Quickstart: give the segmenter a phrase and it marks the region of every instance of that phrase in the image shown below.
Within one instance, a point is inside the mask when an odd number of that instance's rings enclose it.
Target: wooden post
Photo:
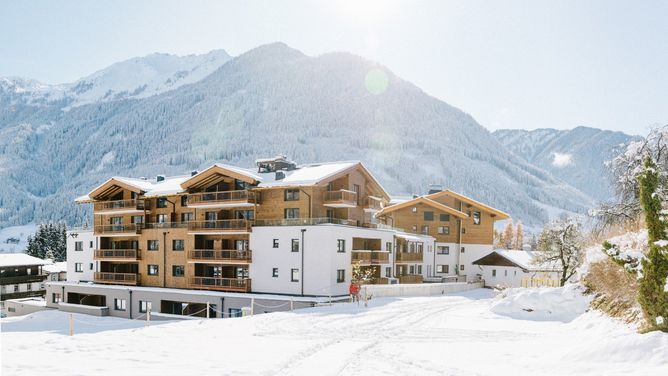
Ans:
[[[71,312],[69,315],[69,336],[73,336],[73,315]]]
[[[210,317],[210,304],[208,301],[206,304],[206,318],[209,319]]]
[[[293,311],[294,309],[294,302],[292,297],[291,296],[290,305],[290,311]]]
[[[250,315],[253,316],[254,312],[254,304],[255,304],[254,302],[255,298],[252,298],[251,300]]]
[[[150,326],[151,309],[151,307],[148,307],[148,309],[146,315],[146,325],[147,327]]]
[[[331,307],[332,303],[332,296],[330,292],[329,297],[329,304]]]
[[[365,285],[364,290],[364,297],[365,301],[364,304],[365,308],[368,307],[368,300],[367,289]]]

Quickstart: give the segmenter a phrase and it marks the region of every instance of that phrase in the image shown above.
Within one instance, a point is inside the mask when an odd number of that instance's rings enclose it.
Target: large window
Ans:
[[[449,273],[449,265],[436,265],[436,272],[439,273]]]
[[[299,282],[300,275],[300,271],[298,268],[295,268],[291,269],[291,281],[294,282]]]
[[[241,317],[242,315],[242,310],[238,308],[229,308],[228,311],[228,316],[231,318],[237,317]]]
[[[152,303],[150,302],[140,300],[139,303],[139,312],[142,313],[146,313],[151,309]]]
[[[443,222],[446,222],[450,220],[450,215],[448,214],[440,214],[439,216],[439,220]]]
[[[386,242],[386,250],[388,253],[392,253],[393,243],[391,242]]]
[[[429,234],[429,227],[428,225],[425,225],[421,226],[421,233],[427,235],[425,234]]]
[[[298,201],[299,199],[299,193],[300,193],[299,189],[288,189],[284,190],[284,201]]]
[[[183,265],[173,265],[172,268],[172,275],[175,277],[183,277],[185,274],[185,269]]]
[[[431,211],[426,211],[423,213],[423,217],[425,221],[433,221],[434,219],[434,213]]]
[[[157,201],[157,208],[166,208],[167,206],[167,202],[166,198],[162,197],[164,198],[158,198]]]
[[[448,255],[450,250],[449,251],[449,246],[437,246],[437,254],[439,254]]]
[[[291,242],[291,252],[299,252],[300,248],[299,239],[292,239]]]
[[[114,304],[115,310],[124,311],[126,310],[127,301],[124,299],[114,299]]]
[[[187,212],[189,213],[181,213],[181,222],[189,222],[193,220],[193,213]]]
[[[61,302],[61,294],[59,293],[52,293],[52,301],[53,303],[57,303]]]
[[[345,269],[338,269],[337,272],[337,283],[340,283],[345,282]]]
[[[159,273],[159,266],[154,264],[149,264],[147,267],[147,273],[148,275],[157,276]]]
[[[144,216],[141,215],[131,216],[131,223],[136,224],[142,224],[144,221]]]
[[[337,239],[337,252],[341,253],[345,252],[345,239]]]
[[[295,219],[300,218],[300,215],[299,208],[288,208],[284,209],[284,218],[287,219]]]
[[[473,219],[473,224],[476,225],[480,225],[481,223],[481,212],[477,211],[474,211],[472,215]]]
[[[445,235],[449,235],[450,233],[450,231],[449,226],[439,226],[438,229],[438,234]]]
[[[167,221],[167,215],[165,214],[158,214],[156,217],[156,222],[159,223],[166,223]]]
[[[173,243],[172,246],[173,251],[183,251],[185,247],[185,241],[181,239],[175,239],[171,242]]]
[[[159,250],[159,241],[157,240],[148,240],[147,243],[147,250],[151,251],[155,251]]]
[[[188,196],[186,195],[182,195],[180,199],[182,208],[183,207],[187,207],[188,203]]]
[[[83,272],[83,264],[81,263],[75,263],[75,272]]]
[[[75,244],[75,251],[83,251],[83,242],[81,241],[76,241]]]

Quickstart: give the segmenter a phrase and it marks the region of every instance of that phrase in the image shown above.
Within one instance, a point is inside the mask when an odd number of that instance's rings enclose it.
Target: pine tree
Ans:
[[[27,239],[27,245],[25,253],[31,256],[43,259],[52,257],[55,262],[66,261],[66,225],[62,223],[57,224],[49,223],[47,224],[40,224],[34,236],[29,236]]]
[[[503,242],[502,244],[503,248],[507,249],[511,249],[513,245],[514,233],[513,224],[512,220],[509,220],[509,221],[506,225],[503,232]]]
[[[642,275],[639,288],[639,302],[649,323],[651,330],[657,330],[668,331],[668,293],[665,288],[668,277],[668,246],[661,246],[658,242],[667,239],[665,219],[661,218],[662,202],[657,192],[659,185],[659,178],[655,163],[648,156],[644,162],[644,170],[638,179],[640,187],[640,202],[645,215],[645,220],[648,232],[649,251],[646,257],[642,261]]]
[[[516,227],[515,232],[515,236],[513,244],[513,248],[518,250],[522,250],[523,249],[524,239],[523,226],[521,222],[519,222]]]

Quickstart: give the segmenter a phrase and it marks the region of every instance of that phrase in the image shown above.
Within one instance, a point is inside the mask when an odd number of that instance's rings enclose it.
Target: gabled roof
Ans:
[[[238,167],[217,163],[188,178],[181,183],[181,188],[186,189],[198,186],[205,185],[221,176],[228,176],[245,182],[251,184],[256,184],[262,181],[260,177],[249,170],[243,169]]]
[[[31,256],[24,253],[0,253],[0,267],[15,266],[43,265],[51,264],[49,263],[51,262]]]
[[[535,261],[536,252],[532,251],[514,250],[507,250],[497,249],[491,253],[473,262],[472,264],[477,265],[500,266],[511,266],[518,267],[526,271],[558,271],[558,269],[551,265],[545,264],[536,264]]]
[[[127,189],[133,192],[144,195],[146,197],[156,197],[172,195],[180,193],[185,190],[179,185],[189,177],[183,176],[168,177],[161,181],[144,179],[121,177],[116,176],[108,180],[96,188],[87,195],[78,197],[74,202],[81,203],[85,203],[90,202],[100,196],[108,196],[122,189]]]
[[[478,207],[486,211],[495,215],[500,219],[505,219],[510,218],[510,215],[502,211],[487,205],[468,197],[453,191],[449,190],[442,191],[427,195],[425,197],[432,199],[444,196],[449,196],[471,205]]]
[[[401,203],[385,207],[376,214],[376,216],[381,216],[397,210],[413,206],[422,203],[455,216],[459,218],[466,218],[469,216],[467,214],[445,205],[430,199],[425,196],[418,197]]]

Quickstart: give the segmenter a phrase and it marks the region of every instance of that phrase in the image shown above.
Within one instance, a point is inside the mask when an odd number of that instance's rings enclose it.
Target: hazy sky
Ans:
[[[428,93],[468,112],[487,128],[570,128],[583,125],[643,134],[651,124],[668,124],[668,1],[471,1],[333,1],[35,1],[0,0],[0,76],[27,76],[49,83],[70,82],[118,61],[155,52],[182,54],[201,53],[220,48],[235,56],[264,43],[282,41],[312,56],[333,51],[348,51],[379,62],[403,78],[416,84]]]

